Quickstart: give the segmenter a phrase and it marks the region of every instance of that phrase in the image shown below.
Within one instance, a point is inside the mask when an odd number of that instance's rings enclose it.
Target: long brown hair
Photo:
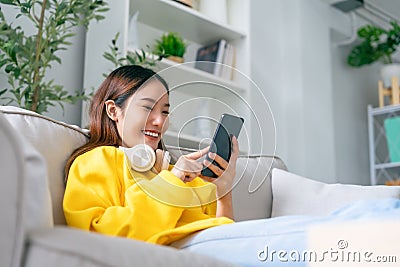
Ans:
[[[65,180],[67,180],[69,170],[73,162],[78,156],[95,148],[101,146],[113,146],[117,147],[122,144],[122,140],[118,133],[116,123],[108,117],[105,106],[105,102],[112,99],[119,108],[124,109],[126,104],[126,100],[140,88],[145,82],[151,78],[157,78],[164,86],[169,94],[168,86],[164,79],[157,74],[152,70],[136,65],[129,65],[120,67],[111,72],[101,85],[94,95],[91,102],[89,110],[89,127],[90,135],[88,143],[75,150],[67,161],[65,169]],[[163,144],[160,142],[159,147]]]

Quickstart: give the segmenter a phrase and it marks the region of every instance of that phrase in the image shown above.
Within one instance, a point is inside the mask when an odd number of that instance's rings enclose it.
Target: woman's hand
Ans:
[[[219,177],[215,178],[200,176],[205,180],[213,183],[216,185],[217,189],[216,195],[217,199],[217,206],[216,217],[220,217],[222,216],[227,217],[233,219],[234,217],[233,213],[232,196],[231,190],[233,189],[233,181],[235,177],[236,173],[236,164],[239,153],[239,147],[238,143],[237,138],[233,136],[232,139],[232,151],[229,163],[221,157],[214,153],[210,153],[209,157],[214,160],[221,166],[219,167],[206,160],[205,159],[204,164]]]
[[[237,139],[234,135],[232,138],[232,151],[229,163],[224,159],[220,156],[214,153],[209,152],[209,158],[213,159],[216,162],[220,165],[220,167],[216,166],[206,159],[204,161],[204,165],[216,174],[219,178],[214,178],[202,176],[200,177],[207,181],[214,183],[217,187],[217,198],[221,198],[232,190],[233,180],[236,174],[236,164],[239,153],[239,147]]]
[[[167,154],[169,153],[161,149],[157,149],[155,152],[156,156],[156,160],[154,165],[154,169],[153,170],[157,173],[159,173],[166,167],[168,168],[168,166],[163,166],[165,164],[164,161],[164,157],[166,157],[166,152]],[[168,163],[169,165],[169,160],[170,159],[166,160]],[[169,156],[167,157],[169,158]]]
[[[199,176],[203,167],[203,164],[199,162],[196,161],[203,156],[209,151],[209,147],[207,147],[203,149],[186,155],[182,155],[175,164],[171,172],[180,179],[185,182],[189,182]]]

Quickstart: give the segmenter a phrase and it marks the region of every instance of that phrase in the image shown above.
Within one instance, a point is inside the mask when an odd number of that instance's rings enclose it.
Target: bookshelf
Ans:
[[[158,69],[163,73],[162,71],[171,67],[174,67],[176,77],[173,77],[171,80],[175,81],[175,83],[187,83],[193,81],[201,81],[209,83],[213,83],[221,85],[223,87],[230,88],[234,93],[241,94],[246,94],[246,88],[235,82],[230,80],[227,80],[204,71],[193,68],[194,62],[188,62],[184,64],[179,64],[167,59],[163,59],[159,64]],[[212,88],[206,87],[200,92],[193,93],[198,96],[213,96],[219,98],[226,96],[222,91],[215,90]]]
[[[370,104],[368,107],[368,125],[369,143],[370,175],[371,185],[383,184],[387,181],[397,180],[400,176],[400,162],[391,161],[389,153],[387,135],[385,128],[385,120],[391,118],[400,117],[400,105],[393,105],[373,108]]]
[[[171,125],[164,142],[171,144],[176,143],[177,133],[180,133],[180,138],[185,140],[184,145],[190,148],[198,148],[198,142],[207,137],[211,137],[221,114],[226,113],[236,114],[245,118],[246,123],[239,139],[242,151],[249,151],[250,121],[250,82],[247,77],[250,71],[248,35],[249,31],[249,0],[227,0],[229,23],[219,23],[196,10],[171,0],[121,0],[108,2],[110,9],[105,20],[90,25],[86,38],[84,89],[97,88],[104,78],[101,74],[109,72],[113,66],[102,57],[103,51],[109,51],[108,47],[115,34],[120,32],[117,46],[125,53],[130,50],[141,48],[148,51],[147,45],[152,46],[157,38],[164,32],[178,32],[189,44],[185,58],[185,63],[179,64],[164,58],[155,68],[167,81],[171,90],[170,96],[171,106]],[[234,45],[236,49],[236,66],[238,70],[231,81],[194,68],[197,49],[220,39],[224,39]],[[188,123],[195,116],[210,117],[210,122],[204,130],[198,131],[200,124]],[[131,46],[129,41],[133,34],[131,19],[137,13],[136,34],[136,47]],[[87,104],[83,104],[82,125],[87,125]]]
[[[219,39],[234,40],[242,38],[246,36],[245,32],[230,25],[218,23],[219,22],[212,21],[205,15],[191,8],[171,0],[130,0],[130,14],[133,14],[139,10],[139,21],[154,28],[158,28],[162,31],[173,31],[178,32],[187,39],[204,45]]]

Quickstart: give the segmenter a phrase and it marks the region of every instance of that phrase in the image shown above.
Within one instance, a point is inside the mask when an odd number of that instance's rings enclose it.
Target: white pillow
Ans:
[[[275,168],[272,172],[272,190],[273,200],[271,217],[290,215],[326,215],[339,208],[356,201],[360,200],[378,198],[400,198],[400,186],[369,186],[338,184],[327,184],[306,178]]]

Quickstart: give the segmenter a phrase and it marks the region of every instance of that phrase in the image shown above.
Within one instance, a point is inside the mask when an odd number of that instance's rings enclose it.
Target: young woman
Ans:
[[[233,219],[231,189],[235,172],[238,149],[237,139],[233,138],[233,152],[229,163],[217,155],[210,153],[210,157],[220,164],[221,169],[207,161],[199,162],[200,158],[208,152],[208,148],[179,158],[176,163],[167,170],[160,170],[163,154],[161,147],[161,139],[168,127],[169,103],[169,95],[167,83],[153,71],[139,66],[124,66],[115,70],[108,76],[94,95],[90,108],[90,141],[75,151],[68,161],[66,168],[67,182],[63,205],[67,223],[71,226],[105,234],[132,238],[159,244],[167,244],[180,239],[196,231],[219,225],[232,223]],[[157,153],[155,168],[145,172],[134,171],[124,152],[119,147],[133,147],[140,144],[147,144]],[[220,177],[213,183],[203,181],[212,179],[199,175],[204,164]]]
[[[138,66],[125,66],[115,70],[104,81],[94,96],[90,109],[90,139],[88,143],[75,151],[66,165],[67,182],[63,206],[68,225],[90,231],[136,239],[158,244],[168,245],[225,260],[244,266],[264,266],[269,264],[276,266],[306,266],[309,260],[302,258],[303,252],[308,252],[306,228],[317,223],[339,223],[351,220],[393,218],[397,220],[400,216],[400,200],[394,199],[374,200],[351,205],[328,216],[285,216],[262,220],[247,221],[233,224],[231,190],[238,154],[238,141],[233,137],[233,152],[229,163],[214,154],[210,155],[222,168],[198,160],[208,151],[206,149],[179,158],[175,165],[166,170],[160,168],[162,160],[161,139],[168,126],[168,116],[169,108],[168,87],[163,79],[152,71]],[[132,164],[119,147],[134,147],[144,143],[157,152],[157,162],[152,170],[141,172],[132,170]],[[212,184],[207,177],[201,177],[200,172],[204,165],[209,166],[213,172],[219,176]],[[333,260],[323,253],[315,256],[320,262]]]

